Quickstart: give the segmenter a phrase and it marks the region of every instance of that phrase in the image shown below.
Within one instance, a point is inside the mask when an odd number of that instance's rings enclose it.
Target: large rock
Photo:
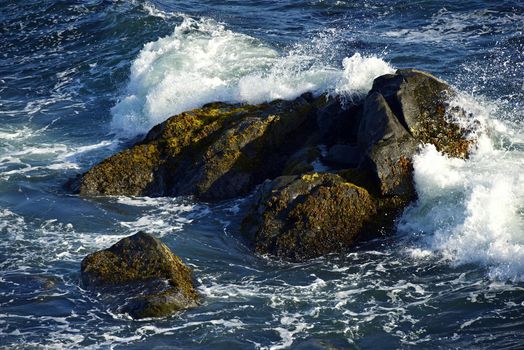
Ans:
[[[446,83],[427,73],[410,68],[376,78],[367,96],[353,100],[346,107],[341,106],[342,97],[304,95],[292,101],[276,101],[253,106],[215,103],[172,117],[152,129],[142,142],[107,159],[95,166],[81,177],[78,188],[81,195],[193,195],[206,200],[219,200],[245,195],[261,184],[253,210],[243,222],[243,230],[257,252],[291,260],[301,260],[352,247],[360,241],[390,230],[395,218],[416,195],[413,179],[413,159],[422,145],[429,143],[450,156],[466,158],[473,142],[468,133],[452,120],[447,102],[455,93]]]
[[[166,316],[176,311],[198,305],[198,295],[193,284],[191,270],[160,241],[147,233],[140,232],[132,236],[124,238],[109,248],[89,255],[81,263],[81,276],[84,286],[91,288],[96,288],[111,296],[117,296],[117,303],[125,303],[120,306],[120,311],[127,312],[134,318],[157,317]]]
[[[321,114],[323,135],[331,134],[334,142],[342,142],[331,146],[325,158],[329,164],[349,169],[337,170],[337,174],[309,174],[296,177],[283,177],[266,183],[259,189],[253,209],[243,222],[242,228],[257,253],[268,254],[288,260],[301,260],[351,248],[359,242],[389,231],[394,227],[394,220],[416,196],[412,175],[413,171],[412,160],[422,144],[431,143],[441,151],[453,157],[467,157],[472,142],[467,136],[467,130],[463,130],[448,117],[447,100],[454,94],[448,85],[427,73],[410,69],[379,77],[374,82],[372,89],[359,107],[352,107],[358,122],[343,127],[343,121],[355,120],[344,116],[344,112],[337,113],[331,122],[325,113]],[[331,103],[325,108],[333,108]],[[349,136],[344,137],[344,129]]]
[[[307,94],[292,101],[276,101],[255,106],[215,103],[172,117],[152,129],[142,142],[107,159],[95,166],[82,176],[78,188],[81,195],[146,195],[150,196],[183,195],[194,195],[202,199],[220,200],[246,194],[265,179],[279,176],[287,164],[288,157],[315,132],[314,107],[311,96]]]
[[[448,85],[430,74],[412,69],[399,70],[394,74],[385,75],[375,79],[372,89],[364,101],[362,117],[359,128],[358,143],[366,157],[362,167],[374,173],[384,195],[404,196],[411,199],[416,198],[412,178],[412,159],[422,144],[433,144],[439,150],[453,157],[467,158],[472,141],[467,136],[467,130],[463,130],[449,118],[447,101],[454,93]]]
[[[377,213],[377,204],[366,189],[348,182],[339,175],[326,173],[322,174],[312,173],[300,176],[286,176],[264,183],[258,193],[254,211],[244,220],[242,225],[245,233],[254,244],[255,251],[264,254],[270,254],[283,259],[297,261],[320,256],[332,252],[337,252],[352,246],[360,241],[366,233],[365,227],[370,223]]]

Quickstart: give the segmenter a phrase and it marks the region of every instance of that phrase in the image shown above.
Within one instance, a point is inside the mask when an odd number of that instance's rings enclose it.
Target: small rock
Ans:
[[[166,316],[176,311],[198,305],[198,295],[193,283],[191,270],[158,239],[144,232],[139,232],[134,235],[121,240],[109,248],[91,254],[84,258],[81,265],[81,276],[84,286],[91,288],[96,288],[104,293],[119,295],[121,300],[126,300],[121,310],[130,314],[133,318],[160,317]]]

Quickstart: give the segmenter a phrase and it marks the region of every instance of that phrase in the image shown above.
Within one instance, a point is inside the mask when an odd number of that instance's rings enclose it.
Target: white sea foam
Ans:
[[[392,66],[380,58],[373,56],[367,57],[357,53],[349,58],[344,58],[343,63],[344,72],[343,70],[342,79],[338,82],[335,91],[340,94],[354,93],[361,94],[365,94],[371,89],[373,81],[378,76],[389,73],[394,73],[394,70]]]
[[[134,198],[124,197],[117,197],[119,203],[140,208],[143,207],[152,207],[145,214],[132,221],[126,221],[120,222],[121,226],[127,228],[130,232],[134,232],[142,230],[150,232],[154,232],[160,237],[181,230],[186,225],[191,223],[194,219],[207,215],[210,209],[204,205],[198,205],[191,203],[182,201],[176,198],[160,198],[138,197]]]
[[[129,81],[123,95],[111,111],[113,116],[111,127],[117,133],[124,136],[131,136],[145,132],[158,123],[170,116],[215,101],[258,103],[278,99],[292,99],[307,91],[319,92],[332,90],[340,94],[360,94],[368,91],[374,78],[383,74],[393,72],[393,68],[380,58],[358,54],[343,60],[342,67],[327,65],[321,57],[323,49],[331,35],[320,35],[320,39],[312,42],[317,48],[311,48],[311,42],[306,45],[295,45],[289,52],[281,54],[271,47],[247,35],[231,31],[221,24],[211,19],[194,20],[186,17],[171,35],[146,44],[132,64]]]
[[[23,128],[12,130],[14,129],[3,129],[5,128],[0,129],[0,141],[11,140],[23,139],[31,136],[34,133],[27,127],[21,127]]]
[[[282,340],[281,342],[267,347],[272,350],[283,349],[289,348],[293,344],[295,335],[299,333],[304,331],[309,328],[313,327],[300,319],[302,315],[298,314],[291,315],[287,315],[280,318],[281,326],[275,328],[274,330],[277,331]]]
[[[479,118],[487,131],[478,136],[478,146],[469,160],[454,159],[441,154],[431,145],[426,145],[414,159],[414,177],[419,198],[417,203],[407,210],[399,225],[400,232],[422,232],[424,235],[422,247],[412,249],[414,258],[427,257],[430,252],[437,252],[453,263],[478,263],[487,267],[492,278],[518,280],[524,280],[524,189],[522,185],[524,178],[524,152],[518,148],[510,151],[501,145],[501,138],[508,138],[507,134],[498,134],[497,130],[504,130],[500,121],[493,122],[496,115],[487,116],[497,111],[480,103],[461,97],[460,105],[473,108],[472,113]],[[516,131],[517,136],[523,132]]]
[[[49,170],[54,171],[73,169],[80,169],[82,160],[90,153],[104,148],[115,149],[119,144],[113,140],[104,140],[97,143],[85,145],[73,145],[62,143],[42,143],[39,138],[44,134],[48,127],[54,123],[54,120],[51,123],[39,129],[35,130],[25,126],[20,128],[0,129],[0,142],[4,141],[4,145],[0,145],[0,180],[8,180],[15,175],[22,175],[28,177],[46,175]]]

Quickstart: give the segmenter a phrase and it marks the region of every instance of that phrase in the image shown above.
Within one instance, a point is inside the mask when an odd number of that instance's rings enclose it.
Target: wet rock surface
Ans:
[[[255,106],[215,103],[172,117],[152,129],[142,142],[107,159],[94,167],[82,176],[78,188],[80,195],[137,195],[160,196],[194,195],[204,200],[218,200],[244,195],[265,179],[277,177],[283,170],[289,157],[300,144],[304,143],[306,138],[313,134],[315,108],[309,99],[309,94],[292,101],[276,101]]]
[[[455,93],[446,83],[427,73],[412,69],[405,69],[375,79],[372,89],[366,96],[355,98],[344,104],[340,96],[331,97],[324,95],[315,98],[309,92],[292,101],[275,101],[258,105],[237,105],[214,103],[172,117],[152,129],[140,143],[105,160],[83,175],[77,185],[80,195],[133,195],[166,196],[191,195],[204,200],[221,200],[245,195],[258,188],[252,208],[243,221],[242,232],[257,253],[270,255],[287,260],[298,261],[352,248],[359,242],[392,230],[394,219],[416,196],[413,180],[413,157],[423,144],[433,144],[440,151],[454,157],[466,158],[473,141],[464,130],[450,118],[448,101]]]
[[[400,195],[412,199],[416,196],[412,181],[412,158],[422,144],[433,144],[440,151],[454,157],[464,158],[468,156],[472,141],[467,138],[467,132],[451,121],[447,114],[447,101],[455,93],[447,84],[427,73],[412,69],[405,69],[389,75],[385,75],[375,79],[373,86],[363,104],[363,111],[359,129],[358,142],[365,156],[365,162],[360,166],[376,173],[383,195]]]
[[[164,244],[156,238],[144,232],[140,232],[132,236],[124,238],[109,248],[90,254],[81,263],[81,276],[83,285],[88,288],[95,289],[104,295],[108,295],[111,302],[119,304],[119,311],[128,313],[132,318],[160,317],[167,316],[177,311],[198,305],[198,295],[193,283],[191,270]]]
[[[331,252],[338,251],[356,244],[366,232],[364,228],[374,217],[377,211],[376,203],[367,190],[345,180],[339,175],[327,173],[320,174],[314,173],[300,176],[281,177],[264,184],[259,192],[255,211],[243,221],[243,228],[254,243],[255,252],[266,254],[270,254],[283,259],[297,261],[320,256]]]

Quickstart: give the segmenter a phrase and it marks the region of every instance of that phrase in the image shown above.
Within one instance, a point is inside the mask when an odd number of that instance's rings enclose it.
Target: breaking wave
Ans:
[[[507,124],[494,117],[499,113],[494,104],[462,95],[456,103],[469,110],[485,127],[486,131],[478,136],[476,148],[469,159],[465,160],[450,158],[437,151],[433,145],[426,145],[414,159],[414,176],[418,197],[418,201],[406,211],[399,225],[400,232],[421,235],[420,248],[414,251],[416,255],[424,257],[436,253],[454,264],[476,263],[484,266],[488,269],[490,278],[505,280],[524,280],[524,190],[522,186],[524,179],[524,147],[522,130],[513,129],[511,134]]]
[[[308,91],[318,92],[333,91],[339,94],[352,94],[367,93],[374,78],[383,74],[393,72],[393,68],[380,58],[356,53],[351,57],[344,59],[341,66],[335,67],[325,63],[318,47],[312,50],[311,45],[297,45],[284,54],[252,37],[231,31],[221,24],[211,19],[196,20],[186,17],[171,35],[146,44],[132,64],[129,81],[123,95],[112,110],[113,119],[111,125],[114,132],[121,136],[128,137],[147,132],[151,127],[163,121],[172,115],[201,106],[206,103],[216,101],[256,103],[278,99],[292,99]],[[329,35],[321,40],[314,41],[316,46],[328,46]]]

